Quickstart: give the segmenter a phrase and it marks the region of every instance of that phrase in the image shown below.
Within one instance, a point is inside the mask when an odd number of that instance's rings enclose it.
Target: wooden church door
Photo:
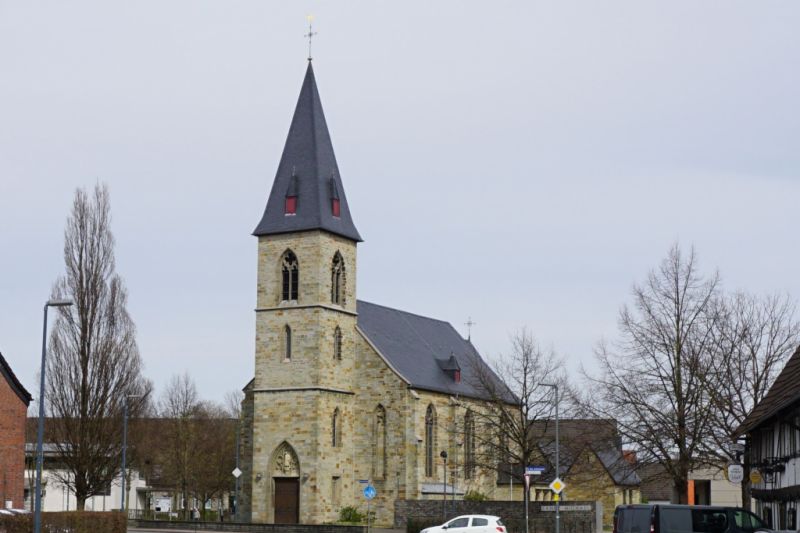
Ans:
[[[294,524],[298,523],[299,513],[299,478],[274,478],[275,486],[274,501],[275,517],[274,522],[277,524]]]

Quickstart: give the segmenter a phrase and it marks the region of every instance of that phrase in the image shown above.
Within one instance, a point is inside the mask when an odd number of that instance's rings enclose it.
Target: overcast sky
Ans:
[[[630,300],[630,288],[664,257],[673,242],[696,247],[703,271],[720,270],[725,288],[800,295],[797,203],[800,196],[800,3],[787,1],[423,2],[268,2],[262,1],[0,2],[0,350],[29,391],[37,396],[43,302],[63,268],[63,232],[75,189],[105,182],[110,188],[118,273],[125,279],[146,373],[160,390],[172,374],[189,371],[206,399],[221,399],[227,391],[242,387],[253,376],[257,240],[251,234],[263,212],[306,67],[305,15],[315,14],[314,69],[353,218],[365,242],[358,246],[358,298],[449,321],[464,334],[471,315],[474,344],[490,359],[509,350],[509,334],[523,326],[567,358],[573,372],[583,362],[591,367],[595,342],[615,336],[619,307]]]

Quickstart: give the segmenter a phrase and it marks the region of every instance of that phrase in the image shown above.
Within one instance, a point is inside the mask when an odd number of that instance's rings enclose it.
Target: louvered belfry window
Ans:
[[[297,258],[291,250],[287,250],[283,255],[282,264],[282,301],[295,301],[298,299],[299,285],[299,270]]]
[[[338,251],[334,255],[331,270],[331,302],[335,304],[343,305],[344,303],[345,274],[344,259]]]

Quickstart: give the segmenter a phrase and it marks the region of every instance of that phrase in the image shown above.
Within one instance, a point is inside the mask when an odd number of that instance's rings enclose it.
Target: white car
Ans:
[[[488,515],[463,515],[450,520],[442,525],[424,529],[419,533],[506,533],[506,528],[499,517]]]

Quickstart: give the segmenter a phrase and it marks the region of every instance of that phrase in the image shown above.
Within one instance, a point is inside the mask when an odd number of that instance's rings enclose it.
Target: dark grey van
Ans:
[[[771,531],[761,519],[751,512],[736,507],[645,504],[640,505],[622,505],[615,508],[613,533],[754,533]]]

